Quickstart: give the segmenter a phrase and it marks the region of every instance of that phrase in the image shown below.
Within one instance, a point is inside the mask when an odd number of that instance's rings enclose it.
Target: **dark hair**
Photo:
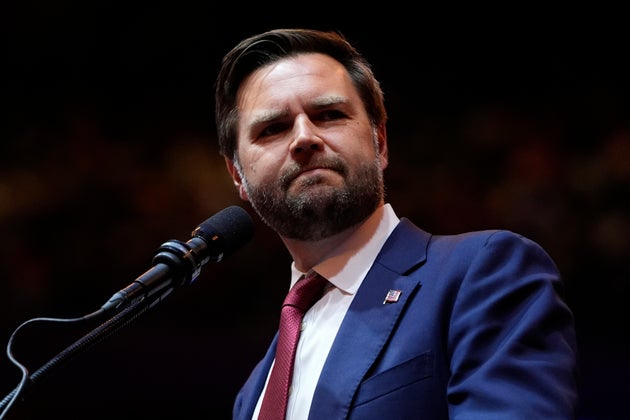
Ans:
[[[259,68],[282,59],[304,53],[322,53],[330,56],[340,62],[346,69],[362,100],[372,124],[376,127],[386,122],[387,117],[382,90],[372,71],[371,66],[363,56],[338,32],[303,29],[277,29],[255,35],[243,40],[224,56],[215,85],[215,116],[220,154],[235,160],[237,134],[236,129],[239,116],[236,101],[236,97],[239,86],[247,76]]]

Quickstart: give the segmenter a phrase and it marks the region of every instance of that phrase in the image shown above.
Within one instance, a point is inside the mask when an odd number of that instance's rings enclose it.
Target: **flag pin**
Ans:
[[[402,292],[401,290],[394,290],[390,289],[387,294],[384,301],[383,300],[383,304],[390,303],[396,303],[399,299]]]

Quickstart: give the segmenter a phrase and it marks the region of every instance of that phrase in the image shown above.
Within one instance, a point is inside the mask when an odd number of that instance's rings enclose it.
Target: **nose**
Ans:
[[[291,153],[295,156],[298,155],[309,155],[314,152],[323,150],[324,144],[323,140],[319,136],[317,132],[317,128],[309,118],[305,116],[298,116],[295,121],[294,128],[295,136],[290,148]]]

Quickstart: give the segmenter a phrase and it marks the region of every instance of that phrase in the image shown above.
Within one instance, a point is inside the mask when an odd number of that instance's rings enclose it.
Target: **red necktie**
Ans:
[[[317,273],[312,271],[292,287],[284,301],[281,314],[279,330],[279,335],[274,364],[264,397],[258,419],[263,420],[285,420],[288,397],[294,362],[295,353],[298,343],[303,315],[321,296],[326,280]]]

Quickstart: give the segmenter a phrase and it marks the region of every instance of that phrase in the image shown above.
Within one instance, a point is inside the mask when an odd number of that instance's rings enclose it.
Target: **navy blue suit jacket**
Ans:
[[[508,231],[492,230],[445,236],[432,235],[418,228],[406,219],[402,220],[387,240],[359,289],[344,319],[321,373],[313,399],[309,419],[351,419],[502,419],[571,419],[575,417],[577,400],[576,381],[576,347],[573,315],[563,299],[563,287],[556,265],[540,246],[527,238]],[[266,355],[253,371],[235,399],[233,418],[239,420],[250,419],[273,361],[277,338],[277,334]],[[388,290],[402,291],[397,303],[383,303]]]

